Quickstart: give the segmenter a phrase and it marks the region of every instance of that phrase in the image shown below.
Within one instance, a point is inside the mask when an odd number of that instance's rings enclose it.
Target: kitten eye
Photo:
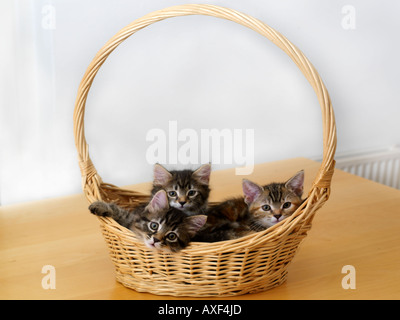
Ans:
[[[187,194],[189,197],[195,196],[197,193],[197,191],[193,190],[189,190]]]
[[[158,230],[159,224],[156,222],[150,222],[149,224],[149,228],[154,231]]]
[[[175,191],[169,191],[168,194],[170,197],[176,197],[177,196],[177,192]]]
[[[172,232],[171,232],[169,233],[168,233],[166,237],[167,239],[167,240],[171,241],[175,241],[177,238],[177,237],[176,233]]]
[[[285,209],[289,208],[290,206],[291,208],[291,202],[285,202],[282,207]]]
[[[264,205],[260,208],[262,208],[262,210],[266,211],[270,211],[271,209],[272,208],[268,205]]]

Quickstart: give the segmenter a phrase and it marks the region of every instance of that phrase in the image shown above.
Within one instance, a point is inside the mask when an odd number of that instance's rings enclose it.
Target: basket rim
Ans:
[[[213,254],[218,255],[225,252],[244,251],[250,251],[255,247],[259,247],[267,243],[271,240],[276,240],[290,234],[297,225],[296,221],[303,221],[312,219],[313,215],[322,205],[326,201],[326,197],[321,197],[315,202],[311,202],[312,197],[308,197],[296,211],[289,217],[277,224],[267,229],[234,239],[215,242],[191,242],[188,246],[177,253],[163,252],[158,253],[163,254],[171,255],[178,254],[190,255],[207,254]],[[113,219],[109,217],[101,217],[97,216],[103,228],[110,230],[120,239],[124,239],[128,243],[133,243],[136,245],[140,245],[142,249],[149,250],[138,238],[135,234],[128,229],[122,226]]]

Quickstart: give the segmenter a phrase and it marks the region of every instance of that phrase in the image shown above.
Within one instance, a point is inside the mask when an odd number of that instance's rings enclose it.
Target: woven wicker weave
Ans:
[[[234,10],[212,5],[194,5],[190,4],[172,7],[154,12],[134,21],[111,38],[97,54],[87,69],[79,87],[74,112],[74,131],[82,177],[83,192],[90,203],[97,200],[113,201],[122,206],[131,207],[148,200],[148,195],[133,191],[121,189],[113,185],[104,183],[90,160],[84,133],[84,116],[86,99],[93,80],[102,64],[118,45],[137,31],[153,23],[172,17],[191,15],[206,15],[230,20],[252,29],[270,40],[289,55],[313,87],[321,106],[323,123],[323,160],[305,202],[293,215],[277,225],[264,231],[238,239],[214,243],[193,243],[179,253],[173,254],[161,253],[150,250],[128,230],[109,218],[99,218],[103,234],[109,249],[111,258],[115,266],[117,280],[126,286],[140,292],[147,292],[160,295],[188,296],[195,297],[230,296],[263,291],[282,284],[287,277],[287,267],[310,228],[315,213],[329,197],[331,180],[334,169],[334,156],[336,145],[336,132],[334,116],[328,93],[318,73],[301,51],[279,33],[259,20]]]

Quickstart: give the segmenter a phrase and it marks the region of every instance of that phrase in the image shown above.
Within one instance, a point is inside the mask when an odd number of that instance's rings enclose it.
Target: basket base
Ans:
[[[162,295],[180,297],[195,297],[199,298],[204,297],[223,297],[236,296],[248,294],[252,294],[266,291],[279,286],[286,281],[288,272],[286,270],[273,280],[269,277],[263,281],[259,277],[257,280],[246,283],[240,283],[228,282],[223,286],[219,284],[205,284],[173,283],[169,282],[148,280],[150,281],[143,281],[143,279],[138,279],[128,274],[116,273],[116,280],[127,288],[143,293],[148,293],[158,295]]]

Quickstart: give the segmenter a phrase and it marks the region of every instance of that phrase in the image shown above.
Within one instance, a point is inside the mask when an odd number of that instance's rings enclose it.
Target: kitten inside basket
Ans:
[[[123,209],[115,204],[97,201],[89,205],[89,209],[94,215],[111,217],[118,223],[134,232],[149,248],[163,251],[176,252],[186,247],[191,241],[206,242],[214,242],[235,239],[256,232],[264,230],[280,222],[293,214],[303,201],[302,198],[304,179],[304,170],[300,171],[284,183],[272,183],[262,186],[248,180],[244,179],[242,183],[244,197],[232,198],[217,204],[208,205],[209,190],[209,180],[211,169],[210,164],[205,164],[195,171],[189,170],[179,170],[169,171],[157,163],[154,168],[154,177],[152,193],[152,197],[148,204],[141,205],[131,210]]]

